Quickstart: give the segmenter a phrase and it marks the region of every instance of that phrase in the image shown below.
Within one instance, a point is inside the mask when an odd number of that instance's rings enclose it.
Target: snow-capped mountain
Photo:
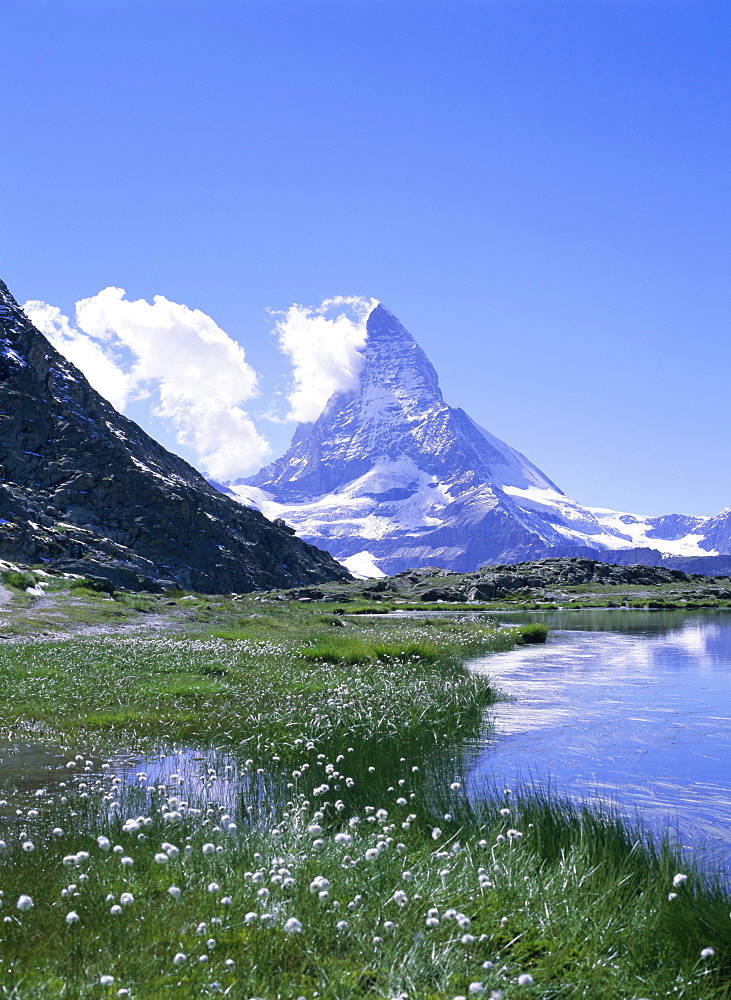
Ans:
[[[435,369],[412,336],[384,306],[378,304],[369,315],[358,389],[332,395],[317,421],[299,424],[287,453],[251,478],[226,484],[240,502],[259,508],[267,517],[284,519],[301,537],[329,551],[354,573],[366,576],[392,574],[415,566],[432,565],[467,572],[487,563],[511,562],[548,556],[611,554],[612,561],[656,562],[670,558],[702,558],[731,552],[731,510],[711,519],[678,515],[654,518],[584,507],[569,497],[524,456],[480,427],[462,410],[444,403]]]

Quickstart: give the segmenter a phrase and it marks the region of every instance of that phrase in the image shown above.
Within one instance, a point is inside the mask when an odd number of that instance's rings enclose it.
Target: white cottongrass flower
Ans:
[[[711,947],[708,947],[701,950],[700,955],[702,959],[707,959],[711,958],[715,956],[715,949]]]
[[[79,916],[77,912],[72,910],[68,912],[65,919],[68,924],[72,924],[79,921]]]
[[[229,896],[225,896],[220,899],[220,903],[224,905],[231,905],[233,901],[231,897]]]
[[[102,975],[99,980],[99,984],[102,986],[109,986],[113,985],[114,981],[114,977],[110,975]]]
[[[18,910],[22,912],[26,912],[32,908],[34,904],[32,898],[29,896],[23,894],[19,896],[16,906]]]
[[[673,881],[673,887],[677,888],[684,885],[688,881],[688,876],[684,874],[679,873],[674,876]]]
[[[323,831],[321,826],[317,823],[313,823],[308,826],[307,832],[311,835],[316,836],[321,835]]]
[[[464,945],[468,945],[472,944],[476,941],[476,937],[471,934],[467,933],[461,936],[461,943]]]
[[[25,841],[22,845],[22,849],[26,852],[32,852],[35,848],[35,844],[31,841]]]
[[[111,847],[111,843],[109,839],[105,836],[98,836],[97,839],[97,843],[100,848],[105,851],[109,851]]]
[[[127,892],[123,892],[120,896],[120,902],[123,906],[128,905],[134,902],[134,897],[132,893]]]
[[[350,834],[343,832],[335,834],[334,841],[337,844],[348,844],[352,843],[353,838]]]
[[[178,952],[173,959],[173,963],[176,967],[180,965],[187,961],[187,957],[183,952]]]
[[[154,861],[159,864],[164,864],[168,863],[169,859],[168,854],[160,852],[154,855]]]
[[[530,986],[534,984],[534,980],[531,974],[525,973],[518,976],[517,982],[519,986]]]
[[[440,838],[442,834],[442,830],[438,827],[434,827],[431,833],[432,839],[436,840]]]
[[[62,828],[58,827],[54,827],[52,831],[52,835],[58,837],[63,836],[64,832]]]
[[[366,850],[364,856],[366,861],[372,861],[377,859],[380,855],[380,851],[376,848],[370,848]]]
[[[314,894],[315,893],[327,892],[331,888],[331,884],[329,880],[322,876],[316,876],[310,884],[309,889],[310,893]]]
[[[181,895],[181,891],[179,887],[173,885],[167,890],[170,896],[175,899],[179,899]]]
[[[485,988],[482,983],[478,982],[472,982],[469,987],[469,993],[473,995],[480,995],[485,992]]]
[[[406,893],[402,890],[398,890],[394,892],[392,897],[392,901],[397,903],[398,906],[403,908],[408,902],[408,897]]]
[[[207,887],[207,891],[210,893],[214,893],[220,891],[220,885],[215,882],[210,882]]]
[[[122,914],[123,910],[121,906],[115,903],[110,909],[110,914],[114,915],[118,915]]]
[[[245,915],[244,920],[244,924],[250,924],[254,922],[258,919],[258,913],[251,911]]]
[[[290,917],[284,925],[284,931],[287,933],[301,933],[303,928],[302,929],[302,924],[296,917]]]
[[[668,900],[671,901],[677,898],[678,898],[678,894],[674,892],[670,892],[668,895]]]
[[[345,920],[339,920],[336,925],[336,929],[340,931],[346,930],[348,926],[348,922]]]
[[[121,859],[121,864],[126,867],[132,866],[134,863],[133,858],[129,856],[123,856]]]
[[[215,852],[215,845],[211,843],[207,843],[202,846],[202,852],[205,856],[211,854]]]

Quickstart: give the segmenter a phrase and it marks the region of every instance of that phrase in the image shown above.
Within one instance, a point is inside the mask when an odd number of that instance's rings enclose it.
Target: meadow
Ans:
[[[731,996],[731,902],[727,886],[687,861],[669,840],[662,843],[608,811],[590,810],[538,792],[498,789],[470,804],[463,791],[471,744],[485,737],[494,690],[464,667],[465,658],[531,639],[481,618],[415,620],[324,614],[321,607],[289,601],[210,599],[188,595],[148,600],[145,614],[123,597],[122,618],[135,632],[84,635],[78,623],[109,614],[108,597],[78,589],[39,614],[54,637],[0,645],[0,700],[5,738],[62,746],[64,770],[32,793],[5,788],[0,867],[2,922],[0,997],[29,998],[188,997],[455,1000],[459,998],[684,998],[714,1000]],[[129,775],[118,754],[165,752],[202,747],[199,759],[157,781],[151,767]],[[61,614],[67,598],[74,614]]]

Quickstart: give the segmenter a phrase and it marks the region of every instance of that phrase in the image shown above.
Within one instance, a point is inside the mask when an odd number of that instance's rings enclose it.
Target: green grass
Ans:
[[[93,731],[97,744],[222,740],[257,745],[288,739],[294,721],[305,739],[329,745],[351,732],[366,740],[430,730],[442,740],[457,732],[479,729],[484,709],[494,695],[486,681],[463,668],[461,660],[472,653],[509,648],[520,639],[520,629],[500,630],[484,622],[423,624],[408,620],[356,620],[334,634],[331,627],[312,621],[312,614],[269,614],[241,621],[244,628],[222,630],[216,639],[81,639],[0,646],[0,717],[5,721],[4,730],[64,741],[83,740]]]
[[[548,626],[543,623],[534,623],[521,626],[519,630],[524,643],[529,644],[536,644],[545,643],[549,632]]]
[[[3,583],[15,589],[23,591],[28,587],[34,587],[37,582],[37,578],[31,571],[22,571],[8,570],[2,572],[0,575]]]
[[[62,785],[51,781],[4,825],[0,853],[1,927],[0,997],[9,1000],[81,1000],[125,996],[146,1000],[227,996],[236,1000],[396,1000],[448,1000],[481,997],[605,1000],[676,997],[686,1000],[731,999],[731,901],[728,888],[692,866],[669,841],[661,843],[607,810],[587,809],[538,792],[494,793],[471,805],[463,787],[470,742],[485,732],[485,711],[495,695],[485,680],[466,671],[464,658],[546,635],[543,624],[503,629],[478,616],[395,619],[328,615],[319,608],[275,602],[196,598],[171,610],[193,634],[15,643],[0,646],[0,711],[6,737],[34,736],[71,745]],[[151,759],[138,788],[129,783],[112,756],[110,768],[99,769],[100,751],[206,746],[208,753],[182,755],[177,777],[158,784]],[[136,619],[135,600],[154,611],[166,605],[150,597],[107,601],[89,594],[94,621],[108,606]],[[18,910],[20,894],[33,898],[31,909]],[[120,853],[101,847],[96,837],[107,837]],[[689,876],[683,886],[672,885],[677,873]],[[293,917],[302,930],[286,930]]]
[[[112,594],[116,591],[111,581],[101,578],[91,578],[85,577],[71,581],[69,585],[69,589],[77,589],[90,591],[100,593]]]
[[[119,988],[143,998],[211,996],[226,989],[232,998],[320,996],[324,1000],[410,996],[442,1000],[501,992],[506,997],[613,999],[680,995],[687,1000],[720,1000],[729,996],[731,928],[728,893],[688,866],[668,844],[659,845],[609,813],[602,814],[538,795],[494,797],[471,809],[459,788],[425,786],[411,757],[399,761],[399,778],[364,805],[348,801],[346,782],[362,746],[329,759],[303,758],[278,812],[262,823],[261,799],[272,780],[272,764],[262,778],[253,759],[236,777],[244,791],[235,810],[225,768],[188,805],[183,807],[175,781],[152,792],[129,790],[120,795],[109,777],[93,781],[82,772],[64,804],[41,797],[0,858],[0,878],[8,921],[3,925],[1,990],[15,1000],[114,996]],[[313,784],[328,775],[331,789],[313,797]],[[100,835],[122,848],[118,855],[96,843]],[[34,901],[26,912],[15,907],[22,892]],[[113,990],[100,988],[101,976],[114,976]],[[138,817],[131,831],[122,829],[125,816]],[[678,871],[689,877],[682,887],[672,885]],[[181,890],[177,900],[167,892],[173,884]],[[700,958],[705,948],[715,949],[712,958]],[[122,893],[131,893],[133,901],[121,904]]]
[[[305,660],[333,664],[347,664],[351,665],[373,663],[380,661],[418,661],[422,663],[433,663],[439,658],[440,652],[438,645],[434,642],[427,641],[381,642],[366,641],[357,637],[335,637],[319,641],[312,645],[301,650],[300,654]]]

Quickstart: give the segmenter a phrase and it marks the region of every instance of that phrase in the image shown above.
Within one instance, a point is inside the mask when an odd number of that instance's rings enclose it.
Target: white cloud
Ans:
[[[23,306],[31,321],[46,334],[57,349],[82,370],[95,389],[122,411],[130,400],[153,396],[152,413],[170,420],[175,428],[178,443],[192,446],[205,472],[216,479],[229,479],[260,466],[272,451],[267,441],[262,437],[241,405],[257,394],[257,374],[246,361],[243,348],[233,340],[205,313],[155,295],[152,305],[145,300],[127,301],[123,289],[108,287],[93,297],[76,302],[76,327],[56,307],[33,300]]]
[[[378,301],[355,297],[336,297],[324,300],[318,308],[310,308],[294,304],[278,319],[275,326],[280,348],[288,357],[293,365],[294,387],[288,395],[290,409],[286,419],[309,423],[317,419],[331,395],[336,392],[343,392],[356,388],[363,359],[361,351],[366,339],[366,320]]]

